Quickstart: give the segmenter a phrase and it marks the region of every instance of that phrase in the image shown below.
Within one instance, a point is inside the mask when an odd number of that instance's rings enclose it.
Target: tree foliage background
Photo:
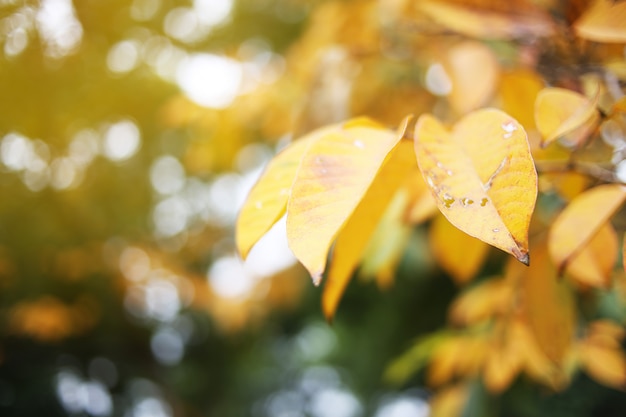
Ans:
[[[557,416],[621,415],[625,404],[626,362],[622,353],[624,274],[616,249],[622,242],[623,216],[618,210],[623,198],[625,124],[625,6],[623,2],[546,0],[503,2],[489,1],[317,0],[111,0],[0,0],[0,285],[0,415],[187,416],[360,416],[458,415]],[[278,150],[314,129],[362,115],[379,121],[378,130],[399,126],[407,114],[431,113],[450,127],[472,111],[496,106],[514,117],[526,131],[539,176],[540,194],[531,227],[539,256],[531,249],[531,273],[452,228],[435,209],[418,177],[406,196],[394,197],[357,273],[363,281],[347,288],[339,306],[319,308],[322,296],[287,248],[283,220],[251,250],[245,265],[236,253],[234,218],[262,169]],[[542,238],[558,214],[577,196],[606,182],[609,188],[581,217],[596,219],[584,266],[572,267],[571,252],[559,269],[570,268],[564,280],[540,268],[550,264]],[[480,337],[495,328],[509,289],[491,276],[547,277],[525,280],[525,295],[549,306],[563,292],[562,304],[532,311],[533,333],[513,322],[515,339],[488,347]],[[458,358],[484,358],[486,353],[502,361],[490,366]],[[563,229],[580,229],[580,216]],[[565,329],[552,345],[555,326]]]

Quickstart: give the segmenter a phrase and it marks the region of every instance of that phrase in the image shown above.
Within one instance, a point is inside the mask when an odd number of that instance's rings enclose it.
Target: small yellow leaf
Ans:
[[[581,362],[583,367],[592,378],[604,385],[618,389],[623,389],[626,385],[626,359],[621,349],[614,349],[583,342],[579,347],[579,353]]]
[[[546,146],[550,143],[568,133],[571,132],[587,123],[591,123],[599,117],[596,107],[599,95],[592,100],[587,99],[586,97],[576,92],[567,89],[559,88],[546,88],[538,93],[535,103],[535,122],[543,138],[542,146]]]
[[[434,220],[429,230],[429,236],[430,246],[434,256],[440,266],[448,273],[452,276],[457,284],[465,284],[473,279],[483,264],[488,252],[488,246],[483,242],[461,231],[455,227],[443,216],[439,215]]]
[[[452,82],[452,90],[448,97],[451,107],[459,114],[464,114],[482,107],[490,98],[495,90],[500,72],[500,65],[495,55],[489,47],[479,41],[464,41],[448,49],[444,62],[444,67]]]
[[[327,320],[332,319],[340,299],[355,269],[361,260],[369,242],[392,198],[409,173],[417,169],[417,164],[412,152],[412,143],[407,140],[403,140],[391,151],[378,174],[339,234],[336,241],[331,262],[322,297],[322,307]]]
[[[554,263],[559,271],[563,271],[573,255],[582,249],[623,203],[626,196],[626,188],[616,184],[598,186],[584,192],[574,199],[559,215],[551,226],[548,240],[549,252]]]
[[[508,282],[502,279],[495,278],[484,281],[468,290],[455,300],[450,309],[449,317],[452,323],[460,325],[471,325],[492,317],[497,314],[504,312],[506,308],[511,308],[512,294],[512,290]]]
[[[500,85],[498,89],[502,102],[502,109],[521,123],[527,130],[535,127],[533,108],[537,95],[544,86],[543,80],[536,72],[526,69],[517,69],[505,72],[501,76]]]
[[[566,265],[565,270],[565,274],[569,276],[576,282],[585,286],[604,288],[608,287],[613,269],[617,260],[618,244],[616,232],[609,223],[605,223],[584,247],[577,253],[572,256],[570,261]]]
[[[523,263],[528,263],[528,230],[537,195],[537,176],[524,129],[520,124],[505,113],[494,109],[486,109],[471,113],[459,121],[450,133],[433,115],[422,115],[415,126],[415,151],[420,169],[437,203],[439,209],[452,224],[464,232],[513,255]]]
[[[307,268],[313,279],[314,283],[319,284],[323,272],[325,268],[327,255],[332,244],[340,230],[354,211],[373,181],[388,154],[401,139],[399,134],[376,125],[366,119],[359,119],[344,125],[341,129],[330,132],[312,143],[302,160],[294,181],[287,207],[287,234],[289,245],[298,260]]]
[[[237,247],[244,260],[254,244],[283,216],[288,201],[294,179],[301,160],[311,143],[328,134],[339,129],[338,124],[317,130],[294,142],[281,152],[270,162],[262,175],[251,191],[238,216],[236,227],[236,237]]]
[[[574,29],[579,37],[593,41],[600,42],[607,42],[626,43],[626,3],[622,1],[617,2],[609,0],[596,0],[591,6],[574,24]]]

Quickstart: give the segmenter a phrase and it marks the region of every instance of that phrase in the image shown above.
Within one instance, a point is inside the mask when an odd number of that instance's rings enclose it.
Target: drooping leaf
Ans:
[[[626,188],[616,184],[598,186],[584,192],[577,197],[561,212],[552,225],[549,233],[548,244],[550,255],[559,272],[562,272],[574,254],[582,249],[623,203],[626,198]]]
[[[488,246],[483,242],[461,231],[452,225],[445,217],[440,215],[434,219],[429,230],[429,237],[430,245],[434,256],[440,266],[453,277],[457,284],[461,285],[471,281],[482,266],[488,252]]]
[[[412,145],[410,141],[404,140],[397,144],[388,156],[381,169],[353,213],[339,233],[335,244],[327,278],[322,297],[322,307],[327,320],[332,319],[340,299],[354,271],[363,258],[364,253],[380,220],[394,195],[405,181],[407,176],[413,171],[417,170],[417,165],[412,152]]]
[[[582,38],[598,42],[613,42],[622,43],[626,42],[626,11],[626,3],[622,1],[600,0],[596,0],[584,14],[574,23],[574,27],[576,34]]]
[[[542,146],[545,146],[562,136],[586,124],[591,124],[599,118],[597,108],[598,95],[592,100],[576,92],[567,89],[559,88],[546,88],[538,93],[535,103],[535,122],[543,138]],[[578,145],[577,141],[574,145]]]
[[[585,286],[604,288],[608,287],[613,269],[617,260],[618,244],[616,233],[610,223],[605,223],[583,248],[572,256],[570,261],[566,263],[565,274],[569,276],[576,282]]]
[[[534,253],[533,263],[524,270],[519,283],[522,291],[523,308],[531,329],[542,351],[555,363],[561,363],[567,350],[571,344],[575,328],[575,307],[572,292],[565,280],[559,280],[555,270],[551,263],[547,252],[545,243],[541,242]],[[521,269],[517,264],[513,264],[511,268]]]
[[[327,254],[338,233],[358,205],[377,174],[384,160],[400,139],[402,135],[386,129],[366,119],[359,119],[345,124],[341,129],[328,133],[312,143],[302,160],[295,179],[287,206],[287,235],[289,244],[296,257],[308,270],[316,284],[320,282],[326,263]]]
[[[395,195],[372,236],[364,253],[364,259],[359,272],[359,277],[369,278],[374,277],[378,286],[382,290],[388,289],[393,284],[397,267],[400,262],[405,251],[413,229],[403,221],[403,212],[405,211],[408,199],[406,189],[402,188]]]
[[[537,194],[537,176],[530,152],[526,134],[522,126],[504,112],[492,108],[471,113],[457,123],[450,133],[437,119],[430,115],[421,116],[415,127],[415,151],[420,169],[437,203],[439,209],[453,225],[468,234],[513,255],[523,263],[528,263],[528,229]]]
[[[495,340],[494,345],[490,346],[489,352],[486,356],[483,378],[486,388],[492,393],[496,394],[502,392],[513,382],[514,378],[518,375],[522,368],[522,362],[523,358],[511,346],[510,336],[501,341]]]
[[[238,216],[236,227],[236,237],[237,247],[244,260],[253,246],[284,214],[292,187],[300,162],[311,143],[328,134],[339,129],[338,124],[317,130],[294,142],[281,152],[269,163],[261,177],[252,189]]]

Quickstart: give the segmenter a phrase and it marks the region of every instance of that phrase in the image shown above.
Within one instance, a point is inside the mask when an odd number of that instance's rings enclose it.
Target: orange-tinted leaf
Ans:
[[[421,116],[415,127],[415,150],[420,169],[437,203],[439,209],[453,225],[466,233],[515,256],[521,262],[528,263],[528,229],[537,194],[537,176],[524,129],[518,122],[499,110],[487,109],[471,113],[459,121],[450,133],[436,118],[430,115]]]
[[[534,253],[533,261],[529,268],[525,269],[520,281],[524,311],[534,335],[543,352],[552,360],[557,363],[561,363],[569,346],[571,345],[575,326],[575,307],[572,293],[565,281],[558,279],[556,272],[551,263],[545,245],[541,244]],[[519,269],[518,265],[514,264],[510,267]]]
[[[363,258],[363,254],[380,220],[394,195],[405,181],[408,174],[418,168],[412,150],[412,142],[404,140],[397,144],[390,154],[352,215],[338,235],[322,298],[322,305],[325,316],[329,321],[332,317],[341,297],[356,267]]]
[[[468,290],[455,300],[451,307],[449,316],[451,321],[456,324],[470,325],[491,317],[511,307],[512,295],[511,287],[505,280],[495,278],[484,281]]]
[[[516,69],[502,74],[500,85],[498,90],[501,96],[502,104],[502,109],[521,123],[527,130],[535,127],[534,115],[533,108],[537,95],[544,85],[543,81],[539,75],[532,71],[524,69]]]
[[[566,264],[565,273],[577,282],[585,286],[605,288],[609,285],[611,274],[617,260],[618,244],[616,233],[610,223],[605,223],[591,239],[580,251],[573,255],[570,261]]]
[[[471,8],[439,1],[417,1],[417,9],[439,24],[449,29],[468,36],[485,39],[508,39],[549,36],[553,30],[550,20],[543,15],[537,14],[526,16],[490,12],[485,10]]]
[[[316,284],[320,282],[326,263],[327,254],[339,231],[352,214],[376,176],[386,156],[394,147],[400,139],[400,135],[376,125],[366,119],[360,119],[345,124],[342,129],[327,134],[311,144],[299,167],[287,207],[287,235],[289,244],[296,257],[308,270]]]
[[[583,367],[590,376],[602,384],[619,389],[623,389],[626,385],[626,359],[623,352],[619,349],[609,348],[588,343],[582,343],[579,347],[579,353],[581,362]]]
[[[457,376],[475,376],[483,366],[487,352],[487,340],[483,337],[460,336],[445,340],[435,349],[428,370],[427,377],[428,383],[434,386],[438,386],[444,384]]]
[[[434,256],[438,263],[445,271],[451,275],[458,284],[464,284],[472,280],[483,264],[488,252],[488,246],[483,242],[468,235],[452,225],[445,217],[440,215],[435,218],[429,230],[430,245]]]
[[[626,3],[622,1],[617,2],[609,0],[596,0],[588,10],[575,22],[574,27],[578,36],[590,40],[600,42],[613,42],[622,43],[626,42],[626,7]]]
[[[453,46],[448,50],[444,63],[444,67],[449,76],[452,83],[452,90],[448,97],[451,107],[459,114],[465,114],[482,106],[491,98],[497,83],[500,71],[500,65],[491,49],[482,43],[475,41],[465,41]]]
[[[548,244],[551,257],[560,272],[561,272],[573,255],[582,249],[609,219],[621,205],[626,197],[626,188],[620,185],[611,184],[598,186],[584,192],[577,197],[561,212],[552,225],[549,236]]]
[[[621,342],[626,334],[624,327],[614,322],[607,319],[600,319],[602,320],[597,320],[589,324],[587,331],[586,343],[608,348],[619,349],[621,348]]]
[[[595,120],[599,117],[596,107],[599,96],[598,95],[591,101],[584,96],[571,90],[560,88],[546,88],[538,93],[535,104],[535,122],[543,138],[542,145],[543,147],[562,136],[582,126]]]
[[[328,134],[339,129],[338,125],[334,125],[317,130],[290,145],[276,156],[268,165],[261,177],[252,189],[238,216],[236,227],[236,240],[238,249],[244,260],[254,245],[284,214],[291,190],[300,162],[311,143]]]

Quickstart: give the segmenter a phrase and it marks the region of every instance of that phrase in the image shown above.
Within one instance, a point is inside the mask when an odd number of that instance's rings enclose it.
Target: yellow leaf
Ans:
[[[483,242],[464,233],[452,225],[445,217],[440,215],[435,218],[429,230],[429,238],[430,244],[434,257],[442,268],[453,277],[457,284],[465,284],[473,279],[483,264],[488,252],[488,246]]]
[[[538,93],[535,103],[535,122],[543,138],[542,146],[545,146],[562,136],[586,124],[596,120],[599,116],[596,107],[599,96],[598,95],[592,100],[587,99],[586,97],[576,92],[567,89],[559,88],[546,88]]]
[[[410,196],[410,201],[406,216],[406,221],[411,224],[419,224],[427,220],[438,212],[437,206],[423,177],[418,168],[417,170],[409,175],[407,182],[407,186]]]
[[[454,417],[461,416],[465,405],[468,401],[469,395],[469,388],[465,385],[458,384],[439,391],[435,394],[430,402],[431,411],[429,415],[431,417]]]
[[[614,322],[607,319],[601,319],[593,322],[588,325],[586,341],[587,343],[608,348],[621,349],[621,342],[626,334],[624,327]]]
[[[626,3],[622,1],[617,2],[608,0],[596,0],[593,4],[574,24],[574,29],[579,37],[593,41],[600,42],[611,42],[622,43],[626,42]]]
[[[409,173],[417,169],[417,164],[412,149],[412,145],[410,141],[405,140],[398,143],[388,156],[380,171],[356,208],[338,235],[322,297],[322,307],[327,320],[332,319],[340,299],[355,269],[361,260],[369,242],[392,198]]]
[[[494,109],[486,109],[471,113],[459,121],[450,133],[436,118],[430,115],[421,116],[415,127],[415,150],[420,169],[437,203],[439,209],[453,225],[468,234],[513,255],[523,263],[528,263],[528,229],[537,194],[537,176],[524,129],[520,124],[505,113]]]
[[[402,137],[395,132],[381,128],[363,118],[345,124],[342,129],[327,134],[312,143],[302,160],[295,179],[287,206],[287,234],[289,245],[298,260],[307,268],[313,279],[314,283],[319,284],[326,265],[327,254],[339,231],[354,211],[373,181],[388,154]]]
[[[463,325],[470,325],[489,318],[497,314],[502,313],[505,309],[511,307],[512,295],[511,287],[505,280],[496,278],[484,281],[468,290],[455,300],[450,309],[450,319],[452,323]]]
[[[566,265],[565,270],[565,274],[570,276],[576,282],[585,286],[604,288],[609,286],[611,274],[617,260],[618,244],[616,232],[609,223],[605,223],[584,247],[577,253],[572,256],[570,261]]]
[[[551,226],[548,241],[550,255],[559,272],[563,270],[576,252],[580,251],[609,219],[621,205],[626,197],[626,188],[616,184],[598,186],[584,192],[574,199],[559,215]]]
[[[583,367],[591,377],[602,384],[619,389],[623,389],[626,385],[626,359],[621,349],[615,349],[582,342],[579,347],[580,359]]]
[[[444,67],[452,82],[452,90],[448,98],[453,109],[459,114],[465,114],[482,106],[491,98],[497,83],[500,71],[500,65],[491,49],[479,41],[465,41],[450,47],[444,61]]]
[[[498,13],[456,5],[440,1],[430,1],[417,2],[417,9],[439,24],[456,32],[473,37],[487,39],[507,39],[548,36],[553,32],[553,27],[547,16],[536,12],[531,15],[518,15]]]
[[[294,142],[276,156],[268,165],[261,177],[252,189],[238,216],[236,227],[236,240],[238,249],[244,259],[257,241],[283,216],[289,197],[294,179],[301,160],[311,144],[323,136],[339,129],[338,124],[317,130]]]
[[[534,114],[532,110],[538,93],[543,88],[544,84],[542,79],[536,72],[525,69],[515,69],[502,74],[499,88],[498,90],[501,96],[502,104],[502,109],[521,123],[527,130],[535,127]]]
[[[402,215],[406,209],[408,198],[406,190],[401,189],[395,196],[387,209],[370,240],[363,256],[364,259],[360,270],[359,275],[363,277],[375,277],[379,288],[386,289],[390,287],[393,283],[395,272],[405,250],[412,231],[410,227],[403,222]]]
[[[520,281],[522,292],[521,296],[524,310],[532,331],[542,351],[555,363],[561,363],[569,346],[571,345],[575,326],[575,307],[572,293],[565,281],[559,280],[549,258],[545,245],[543,243],[535,249],[533,263],[525,269]],[[516,264],[513,268],[519,268]]]
[[[483,372],[483,378],[487,389],[492,393],[499,393],[503,391],[511,384],[522,368],[522,358],[514,351],[509,348],[510,340],[507,343],[497,344],[491,346],[487,355],[485,365]]]

